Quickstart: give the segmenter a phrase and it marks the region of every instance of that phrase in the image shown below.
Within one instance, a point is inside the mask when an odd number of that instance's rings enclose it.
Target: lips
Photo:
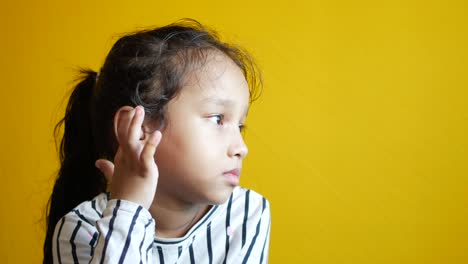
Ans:
[[[240,169],[232,169],[234,170],[227,171],[223,173],[224,176],[227,181],[230,185],[235,186],[239,185],[239,181]]]
[[[238,169],[232,169],[234,170],[227,171],[222,174],[228,175],[226,174],[230,174],[234,176],[239,177],[240,173],[240,170]]]

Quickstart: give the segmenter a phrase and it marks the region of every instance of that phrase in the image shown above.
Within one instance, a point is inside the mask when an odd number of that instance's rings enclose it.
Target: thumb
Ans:
[[[95,163],[95,165],[104,175],[106,179],[108,184],[111,184],[113,175],[114,173],[114,165],[111,161],[104,159],[98,159]]]

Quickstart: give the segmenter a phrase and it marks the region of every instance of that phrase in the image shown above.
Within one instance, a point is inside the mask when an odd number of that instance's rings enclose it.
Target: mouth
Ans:
[[[232,169],[234,170],[227,171],[223,173],[223,175],[230,185],[237,186],[239,185],[240,175],[240,170],[238,169]]]

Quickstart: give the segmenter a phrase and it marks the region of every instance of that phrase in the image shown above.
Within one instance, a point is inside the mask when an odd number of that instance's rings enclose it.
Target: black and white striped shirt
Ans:
[[[221,205],[213,206],[199,222],[193,226],[183,238],[159,238],[155,236],[155,222],[148,210],[139,205],[129,201],[121,200],[109,200],[106,194],[100,194],[91,201],[87,201],[79,205],[60,220],[55,228],[53,243],[53,253],[54,263],[206,263],[268,263],[268,258],[270,227],[270,209],[269,202],[263,197],[254,191],[236,187],[227,202]]]

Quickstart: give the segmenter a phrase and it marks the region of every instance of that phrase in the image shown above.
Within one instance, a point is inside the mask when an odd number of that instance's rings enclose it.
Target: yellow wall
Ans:
[[[468,47],[467,1],[303,1],[294,0],[277,2],[264,0],[214,1],[98,1],[3,1],[0,16],[2,28],[0,75],[1,120],[0,189],[0,258],[2,263],[39,263],[44,231],[40,219],[57,165],[51,130],[63,110],[62,100],[70,86],[74,66],[87,66],[98,69],[117,34],[150,25],[163,25],[183,17],[192,17],[216,28],[227,38],[246,46],[257,58],[264,72],[265,90],[262,98],[253,106],[248,122],[247,140],[250,148],[243,175],[243,184],[259,191],[270,199],[273,213],[270,263],[468,263]]]

